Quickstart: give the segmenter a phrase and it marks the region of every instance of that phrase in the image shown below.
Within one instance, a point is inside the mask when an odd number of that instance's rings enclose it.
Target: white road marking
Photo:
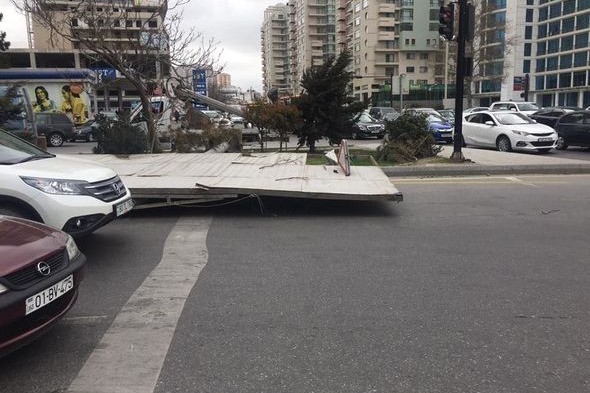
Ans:
[[[206,239],[211,218],[180,218],[166,240],[161,261],[138,288],[121,310],[70,386],[66,393],[148,393],[154,391],[161,369],[185,302],[208,258]]]
[[[530,182],[525,181],[516,177],[506,177],[506,179],[516,183],[528,186],[535,188],[539,188],[539,186]]]

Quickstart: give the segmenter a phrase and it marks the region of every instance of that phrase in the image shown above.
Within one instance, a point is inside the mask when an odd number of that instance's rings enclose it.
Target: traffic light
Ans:
[[[439,24],[440,22],[439,31],[439,35],[445,39],[449,41],[453,40],[454,36],[454,4],[452,3],[447,6],[441,6],[439,12]]]

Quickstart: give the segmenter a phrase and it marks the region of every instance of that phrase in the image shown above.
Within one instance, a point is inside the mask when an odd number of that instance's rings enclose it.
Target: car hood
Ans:
[[[81,159],[57,155],[56,157],[46,158],[27,162],[20,164],[16,164],[19,168],[19,175],[24,176],[48,178],[55,178],[73,180],[83,180],[93,182],[109,179],[115,177],[116,173],[111,169],[105,166],[89,161]]]
[[[505,125],[505,127],[509,127],[512,130],[526,132],[533,134],[544,134],[556,132],[553,128],[539,123],[535,124],[510,125]]]
[[[360,126],[383,126],[383,124],[379,122],[367,122],[359,121],[355,123]]]
[[[64,249],[67,241],[67,236],[62,232],[42,224],[35,222],[18,218],[0,215],[0,277],[21,269],[33,262],[37,261],[53,253],[59,249]]]
[[[539,111],[537,110],[526,110],[522,111],[519,111],[522,113],[528,116],[529,115],[535,114],[535,113]]]

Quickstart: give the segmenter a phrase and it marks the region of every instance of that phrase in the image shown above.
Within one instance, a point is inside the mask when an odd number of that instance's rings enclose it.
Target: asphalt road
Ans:
[[[214,208],[161,209],[135,212],[78,242],[90,263],[78,303],[66,319],[38,341],[0,361],[0,392],[194,392],[438,393],[449,392],[579,393],[590,390],[590,335],[588,331],[590,287],[588,229],[590,218],[590,175],[424,179],[399,179],[395,184],[404,192],[405,201],[400,204],[264,199],[262,207],[255,200]],[[161,302],[182,308],[153,310]],[[176,275],[180,269],[195,267],[193,274]],[[164,265],[170,274],[153,280]]]

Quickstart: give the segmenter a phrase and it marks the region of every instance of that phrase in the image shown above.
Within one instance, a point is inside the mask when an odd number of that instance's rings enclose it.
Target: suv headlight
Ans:
[[[66,249],[68,253],[69,260],[71,261],[77,257],[80,253],[80,252],[72,236],[68,235],[68,239],[66,243]]]
[[[87,184],[87,181],[73,180],[53,179],[26,177],[20,177],[27,184],[41,191],[49,194],[64,195],[83,195],[87,193],[82,186],[83,184]]]
[[[7,289],[4,285],[0,284],[0,294],[2,294],[9,291],[8,288]]]
[[[527,136],[531,135],[530,134],[530,133],[522,131],[514,130],[512,130],[512,132],[518,135]]]

